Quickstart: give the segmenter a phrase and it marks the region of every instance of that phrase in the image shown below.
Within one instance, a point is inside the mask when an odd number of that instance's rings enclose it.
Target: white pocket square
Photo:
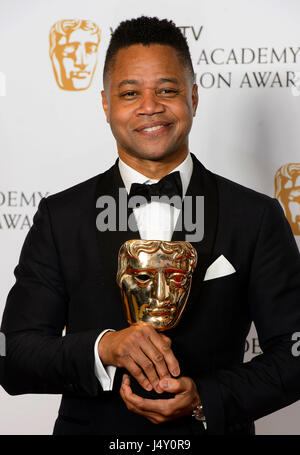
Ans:
[[[223,255],[221,255],[210,265],[206,271],[205,278],[204,276],[204,281],[213,279],[218,278],[232,274],[236,272],[235,268],[232,265]]]

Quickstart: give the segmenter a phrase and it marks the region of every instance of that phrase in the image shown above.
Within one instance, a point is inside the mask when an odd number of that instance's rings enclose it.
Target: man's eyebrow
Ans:
[[[160,78],[159,80],[158,78],[158,83],[170,83],[179,84],[179,82],[177,78]]]
[[[138,80],[132,79],[125,79],[119,83],[118,87],[120,88],[124,86],[125,85],[140,85],[140,83]],[[179,84],[179,82],[177,78],[159,78],[156,82],[160,84],[166,83],[170,83]]]
[[[138,80],[130,79],[126,79],[122,81],[121,81],[118,86],[120,88],[125,85],[139,85],[139,84]]]

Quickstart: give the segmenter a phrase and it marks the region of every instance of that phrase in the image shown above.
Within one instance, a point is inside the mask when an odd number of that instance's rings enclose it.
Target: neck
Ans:
[[[122,161],[129,166],[134,169],[138,172],[151,179],[155,179],[159,180],[168,174],[174,169],[178,166],[184,161],[188,154],[188,149],[178,154],[165,157],[159,160],[151,160],[137,157],[129,154],[119,149],[119,156]]]

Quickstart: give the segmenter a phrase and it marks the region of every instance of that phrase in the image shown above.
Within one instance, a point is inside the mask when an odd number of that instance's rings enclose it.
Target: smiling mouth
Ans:
[[[162,124],[149,125],[145,125],[144,127],[134,130],[140,134],[148,136],[156,136],[158,135],[166,132],[172,124],[170,123],[160,123]]]

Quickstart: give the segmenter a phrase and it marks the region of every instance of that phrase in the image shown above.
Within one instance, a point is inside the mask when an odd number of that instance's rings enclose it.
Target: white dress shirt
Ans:
[[[178,208],[174,207],[169,204],[161,202],[154,201],[133,209],[139,232],[141,239],[146,240],[159,240],[170,241],[172,237],[180,211]],[[95,367],[95,374],[101,384],[104,391],[112,390],[116,367],[114,366],[103,366],[98,354],[98,344],[103,335],[108,331],[113,331],[113,329],[108,329],[101,332],[94,345]],[[130,191],[131,184],[135,183],[150,184],[157,183],[159,180],[149,179],[129,166],[119,159],[118,165],[121,176],[128,194]],[[170,172],[179,171],[182,183],[183,197],[185,196],[189,184],[193,169],[193,162],[189,152],[184,161]]]

